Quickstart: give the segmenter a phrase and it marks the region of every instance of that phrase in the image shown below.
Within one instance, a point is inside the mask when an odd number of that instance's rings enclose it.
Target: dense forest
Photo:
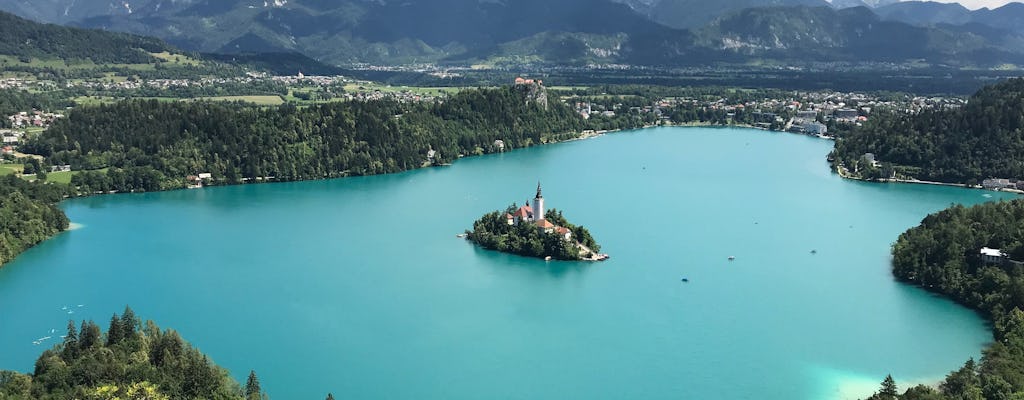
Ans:
[[[577,240],[595,252],[599,251],[600,247],[584,227],[571,224],[564,217],[561,212],[555,209],[546,210],[545,218],[553,224],[571,230],[574,240],[566,241],[560,235],[542,233],[534,223],[526,223],[508,224],[505,214],[514,214],[519,207],[514,204],[503,211],[495,211],[486,214],[474,222],[472,231],[467,231],[467,239],[487,249],[531,257],[543,258],[548,256],[558,260],[577,260],[581,259],[581,250],[576,244]]]
[[[164,42],[158,39],[120,33],[65,27],[57,25],[35,23],[5,12],[0,12],[0,54],[16,56],[23,59],[38,58],[55,58],[67,61],[79,61],[90,60],[96,64],[107,63],[117,64],[134,63],[149,63],[157,61],[150,53],[157,53],[171,50]]]
[[[74,170],[103,170],[78,174],[72,183],[86,192],[107,191],[150,191],[185,187],[187,176],[210,172],[214,183],[237,183],[255,179],[296,180],[396,172],[431,165],[450,163],[458,157],[512,149],[574,137],[585,128],[585,121],[565,105],[557,101],[545,102],[540,96],[521,87],[466,90],[436,103],[403,103],[391,100],[341,102],[302,108],[289,105],[265,108],[223,103],[196,102],[123,101],[112,105],[87,106],[75,109],[40,136],[23,147],[26,152],[43,155],[52,164],[70,164]]]
[[[992,322],[995,340],[984,352],[980,362],[970,360],[960,369],[951,373],[939,386],[939,391],[922,386],[908,389],[903,395],[896,395],[895,387],[888,378],[874,399],[1024,399],[1024,311],[1024,267],[1010,263],[984,263],[979,252],[982,247],[1002,249],[1012,260],[1024,260],[1024,199],[1007,202],[995,202],[969,207],[959,205],[926,217],[921,224],[902,234],[893,247],[894,275],[900,280],[943,295],[979,312]]]
[[[67,187],[62,185],[45,185],[26,181],[12,175],[0,176],[0,267],[23,251],[68,228],[69,222],[62,210],[54,206],[66,193]]]
[[[969,99],[968,105],[960,109],[926,111],[910,116],[901,113],[885,112],[873,114],[868,122],[839,138],[831,158],[852,171],[857,164],[862,177],[877,177],[877,171],[861,161],[865,153],[873,153],[878,161],[892,168],[897,174],[924,180],[976,184],[987,178],[1024,178],[1024,79],[1016,78],[981,89]]]
[[[218,400],[258,400],[266,397],[254,372],[250,372],[246,385],[242,387],[228,375],[227,371],[217,366],[206,356],[183,339],[173,330],[163,330],[150,320],[143,324],[128,307],[122,315],[113,315],[106,333],[102,333],[100,327],[92,321],[84,321],[77,327],[73,321],[69,321],[63,342],[46,351],[39,357],[31,374],[22,374],[11,371],[0,371],[0,400],[50,400],[78,399],[93,400],[125,399],[140,400],[201,399]]]

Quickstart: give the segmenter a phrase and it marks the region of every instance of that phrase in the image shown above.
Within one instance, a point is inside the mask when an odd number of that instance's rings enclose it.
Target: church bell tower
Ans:
[[[541,186],[539,182],[538,183],[537,190],[535,198],[533,200],[533,210],[536,221],[541,221],[545,219],[544,201],[541,190]]]

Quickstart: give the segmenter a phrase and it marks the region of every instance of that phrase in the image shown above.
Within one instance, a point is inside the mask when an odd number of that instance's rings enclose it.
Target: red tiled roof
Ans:
[[[569,229],[564,227],[559,226],[555,228],[555,230],[556,232],[561,235],[565,235],[565,234],[570,232],[570,230]]]
[[[545,229],[549,228],[553,228],[555,225],[545,219],[546,220],[541,220],[537,222],[538,226]]]
[[[514,216],[519,217],[527,217],[532,214],[532,208],[528,206],[522,206],[515,212]]]

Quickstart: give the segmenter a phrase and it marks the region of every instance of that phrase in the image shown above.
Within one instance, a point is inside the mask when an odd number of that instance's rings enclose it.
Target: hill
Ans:
[[[432,1],[298,0],[267,2],[252,0],[180,0],[174,1],[138,0],[113,4],[108,0],[42,0],[46,7],[29,7],[24,0],[0,0],[0,8],[72,25],[159,37],[182,48],[208,53],[300,53],[318,61],[335,65],[435,63],[461,65],[476,64],[514,66],[541,65],[631,64],[675,67],[719,63],[804,62],[896,62],[986,66],[1020,62],[1024,41],[1007,29],[991,26],[1014,24],[1011,5],[989,13],[986,23],[921,25],[921,21],[902,21],[880,18],[868,7],[839,8],[874,2],[807,0],[729,0],[713,2],[690,0],[566,0],[555,2],[540,0],[438,0]],[[43,12],[47,6],[62,9],[65,13]]]
[[[266,398],[254,373],[250,372],[249,379],[244,389],[228,375],[227,371],[211,362],[209,358],[183,339],[174,330],[162,329],[151,321],[141,322],[129,308],[121,315],[113,315],[106,334],[92,321],[83,321],[79,328],[70,320],[62,342],[43,352],[36,362],[33,374],[22,374],[11,371],[0,371],[0,399],[146,399],[157,400],[180,399],[201,399],[241,400]]]
[[[955,65],[974,63],[993,63],[1003,60],[1020,60],[1024,58],[996,46],[983,36],[967,31],[954,31],[928,27],[920,27],[898,22],[884,21],[864,6],[837,10],[826,7],[775,7],[747,9],[719,19],[698,31],[702,45],[749,56],[782,60],[847,61],[865,60],[898,62],[915,59],[923,59]]]
[[[958,370],[952,372],[934,388],[921,385],[910,388],[900,396],[890,378],[870,400],[1012,399],[1024,396],[1024,314],[1024,271],[1014,262],[1024,256],[1024,232],[1020,228],[1024,222],[1024,200],[993,202],[969,207],[959,205],[925,217],[919,226],[910,229],[901,235],[893,246],[893,274],[899,280],[951,299],[976,311],[990,322],[995,340],[984,349],[980,362],[969,360]],[[984,247],[1002,249],[1003,256],[985,260],[979,252]]]
[[[129,34],[73,28],[50,24],[43,24],[24,19],[9,13],[0,12],[0,54],[14,56],[25,59],[33,58],[56,59],[67,61],[90,61],[94,63],[116,63],[120,64],[137,63],[148,63],[158,61],[152,54],[173,51],[171,47],[158,39],[143,37]]]
[[[653,20],[670,27],[695,29],[703,27],[708,22],[730,14],[753,8],[789,6],[802,6],[821,7],[829,5],[823,0],[728,0],[714,1],[692,0],[659,0],[650,7],[647,15]]]
[[[942,3],[927,1],[907,1],[880,7],[875,10],[883,19],[902,22],[922,26],[956,25],[975,24],[984,26],[989,28],[1007,31],[1019,35],[1024,34],[1024,4],[1017,2],[1010,3],[994,9],[984,8],[972,11],[958,4]]]
[[[873,153],[876,160],[883,163],[883,169],[891,168],[899,176],[935,181],[977,184],[988,178],[1011,178],[1024,179],[1024,79],[1018,78],[983,88],[970,98],[966,106],[958,109],[927,111],[910,116],[894,113],[874,113],[865,124],[838,139],[831,158],[862,177],[879,177],[878,171],[862,160],[865,153]],[[880,175],[891,176],[890,172]]]

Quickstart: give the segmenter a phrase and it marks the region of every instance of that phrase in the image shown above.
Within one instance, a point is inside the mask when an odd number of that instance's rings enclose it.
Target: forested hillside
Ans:
[[[1024,199],[1007,202],[988,203],[972,207],[957,206],[926,217],[920,225],[902,234],[893,246],[894,274],[900,280],[943,295],[979,312],[993,323],[995,340],[984,352],[979,364],[969,360],[961,369],[950,374],[939,386],[939,392],[922,386],[910,389],[898,399],[1014,399],[1024,397],[1024,311],[1024,269],[1007,262],[1002,264],[984,263],[978,251],[983,247],[1002,249],[1012,259],[1023,260],[1024,253]],[[895,399],[893,390],[883,385],[883,389],[873,399]]]
[[[250,377],[244,389],[221,368],[179,336],[176,331],[160,329],[153,321],[142,322],[127,307],[123,315],[113,315],[105,335],[96,323],[84,320],[79,327],[70,320],[63,342],[43,352],[36,362],[34,371],[28,375],[10,371],[0,371],[0,399],[23,400],[109,399],[160,400],[183,399],[236,400],[260,400],[264,394],[254,373],[250,373]]]
[[[915,115],[893,112],[874,113],[864,125],[838,138],[832,157],[851,171],[856,164],[864,165],[861,159],[865,153],[873,153],[879,162],[893,165],[897,173],[918,179],[975,184],[987,178],[1024,178],[1024,79],[1018,78],[983,88],[970,98],[968,104],[960,109],[925,111]],[[861,173],[871,172],[870,168],[861,168]]]
[[[158,190],[185,187],[185,177],[210,172],[214,182],[233,183],[269,176],[276,180],[295,180],[395,172],[451,162],[460,156],[487,153],[501,149],[494,142],[501,139],[505,149],[524,147],[547,141],[575,137],[584,127],[585,121],[569,107],[557,101],[547,102],[545,97],[523,86],[463,91],[438,103],[401,103],[389,100],[335,103],[304,108],[289,106],[262,108],[232,104],[201,102],[122,101],[116,104],[77,108],[24,148],[29,152],[46,156],[52,164],[69,164],[76,170],[109,169],[104,172],[79,173],[72,182],[87,192],[97,191]]]
[[[66,192],[66,186],[58,185],[46,185],[28,182],[12,175],[0,176],[0,267],[23,251],[68,228],[69,222],[63,211],[55,207],[56,203],[61,200]]]
[[[172,50],[165,43],[158,39],[127,34],[85,29],[72,28],[49,24],[42,24],[26,20],[6,12],[0,12],[0,55],[9,55],[25,58],[59,59],[69,61],[79,61],[90,60],[95,63],[125,64],[136,63],[149,63],[157,61],[150,53],[157,53]]]

